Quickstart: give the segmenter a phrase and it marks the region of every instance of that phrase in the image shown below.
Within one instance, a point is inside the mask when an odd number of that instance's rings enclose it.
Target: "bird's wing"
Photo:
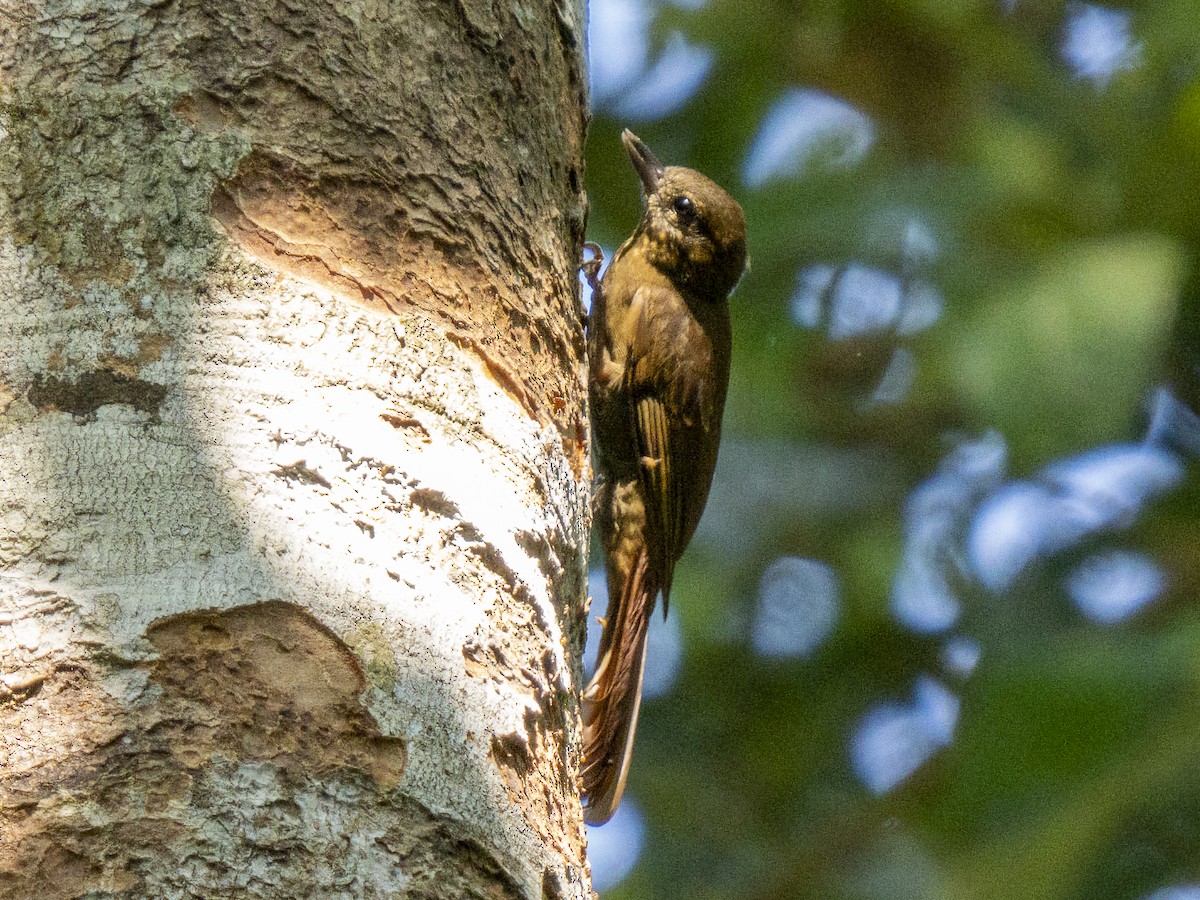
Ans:
[[[680,535],[682,518],[680,474],[676,470],[677,437],[670,421],[666,405],[660,397],[648,393],[635,401],[636,432],[641,456],[640,471],[652,532],[655,536],[654,560],[658,565],[665,604],[669,592],[672,570],[681,550]]]
[[[673,307],[684,302],[673,292],[652,288],[640,288],[630,311],[640,319],[631,330],[633,337],[625,373],[634,429],[641,458],[639,469],[646,500],[652,557],[666,606],[674,567],[691,536],[704,505],[712,469],[705,450],[707,429],[719,426],[719,413],[709,409],[714,392],[707,382],[709,346],[693,320]],[[683,328],[695,329],[691,334],[681,333]]]

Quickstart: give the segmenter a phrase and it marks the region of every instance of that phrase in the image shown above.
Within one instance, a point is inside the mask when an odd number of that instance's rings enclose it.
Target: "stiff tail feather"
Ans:
[[[642,550],[614,605],[611,601],[601,645],[600,658],[594,675],[583,695],[584,717],[582,782],[586,823],[592,825],[604,824],[613,815],[621,799],[629,767],[641,697],[648,627],[658,589],[649,576],[649,555]]]

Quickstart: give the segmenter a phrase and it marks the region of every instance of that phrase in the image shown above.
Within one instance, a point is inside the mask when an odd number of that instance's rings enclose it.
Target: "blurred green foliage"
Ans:
[[[1025,480],[1061,458],[1146,435],[1147,397],[1160,384],[1200,409],[1200,7],[1192,0],[1127,3],[1130,53],[1108,77],[1082,77],[1063,49],[1079,3],[980,0],[816,0],[809,2],[713,0],[652,6],[651,47],[662,48],[672,31],[713,49],[713,68],[693,98],[657,122],[621,114],[616,100],[596,110],[589,147],[590,238],[615,248],[637,221],[638,188],[617,136],[631,126],[666,162],[701,168],[742,200],[749,221],[752,267],[733,298],[734,366],[721,467],[701,532],[678,571],[671,610],[683,624],[684,661],[671,693],[644,703],[628,794],[646,819],[645,845],[633,872],[607,898],[792,898],[1137,900],[1162,887],[1200,881],[1200,467],[1191,456],[1183,481],[1132,518],[1026,568],[1011,587],[995,595],[959,571],[950,579],[962,613],[951,629],[920,635],[897,621],[888,604],[905,541],[904,504],[960,440],[996,429],[1008,448],[1007,477]],[[939,320],[912,335],[885,329],[838,340],[797,322],[792,305],[799,274],[816,265],[905,270],[905,225],[917,220],[936,242],[918,272],[945,300]],[[853,165],[815,155],[796,172],[747,188],[742,169],[764,116],[782,92],[795,87],[819,90],[863,112],[874,127],[871,148]],[[876,796],[851,767],[850,742],[867,712],[883,702],[908,702],[922,673],[938,678],[961,702],[951,741],[897,786]],[[761,571],[781,554],[820,560],[838,573],[842,616],[832,635],[808,658],[767,658],[754,652],[752,634]],[[1087,555],[1114,546],[1149,554],[1167,576],[1157,600],[1123,622],[1102,627],[1071,605],[1063,579]],[[916,379],[899,402],[867,403],[898,346],[912,353]],[[968,635],[981,650],[977,669],[957,676],[941,656],[952,635]]]

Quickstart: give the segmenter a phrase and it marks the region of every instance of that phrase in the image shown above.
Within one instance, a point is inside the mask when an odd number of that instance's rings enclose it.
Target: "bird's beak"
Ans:
[[[628,128],[622,131],[622,141],[634,167],[640,178],[647,196],[656,192],[659,180],[664,172],[664,168],[652,151],[635,135]]]

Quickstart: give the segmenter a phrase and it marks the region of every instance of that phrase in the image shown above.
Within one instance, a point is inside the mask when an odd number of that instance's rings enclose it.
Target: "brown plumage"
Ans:
[[[609,604],[595,675],[584,693],[583,791],[588,824],[607,822],[620,801],[628,768],[640,701],[648,624],[660,591],[666,608],[674,567],[692,537],[704,508],[716,462],[729,373],[730,329],[727,299],[746,266],[745,221],[739,204],[706,176],[687,168],[662,166],[642,141],[626,129],[621,138],[644,187],[646,207],[637,229],[617,252],[593,297],[589,323],[590,399],[597,484],[594,516],[606,558]]]

